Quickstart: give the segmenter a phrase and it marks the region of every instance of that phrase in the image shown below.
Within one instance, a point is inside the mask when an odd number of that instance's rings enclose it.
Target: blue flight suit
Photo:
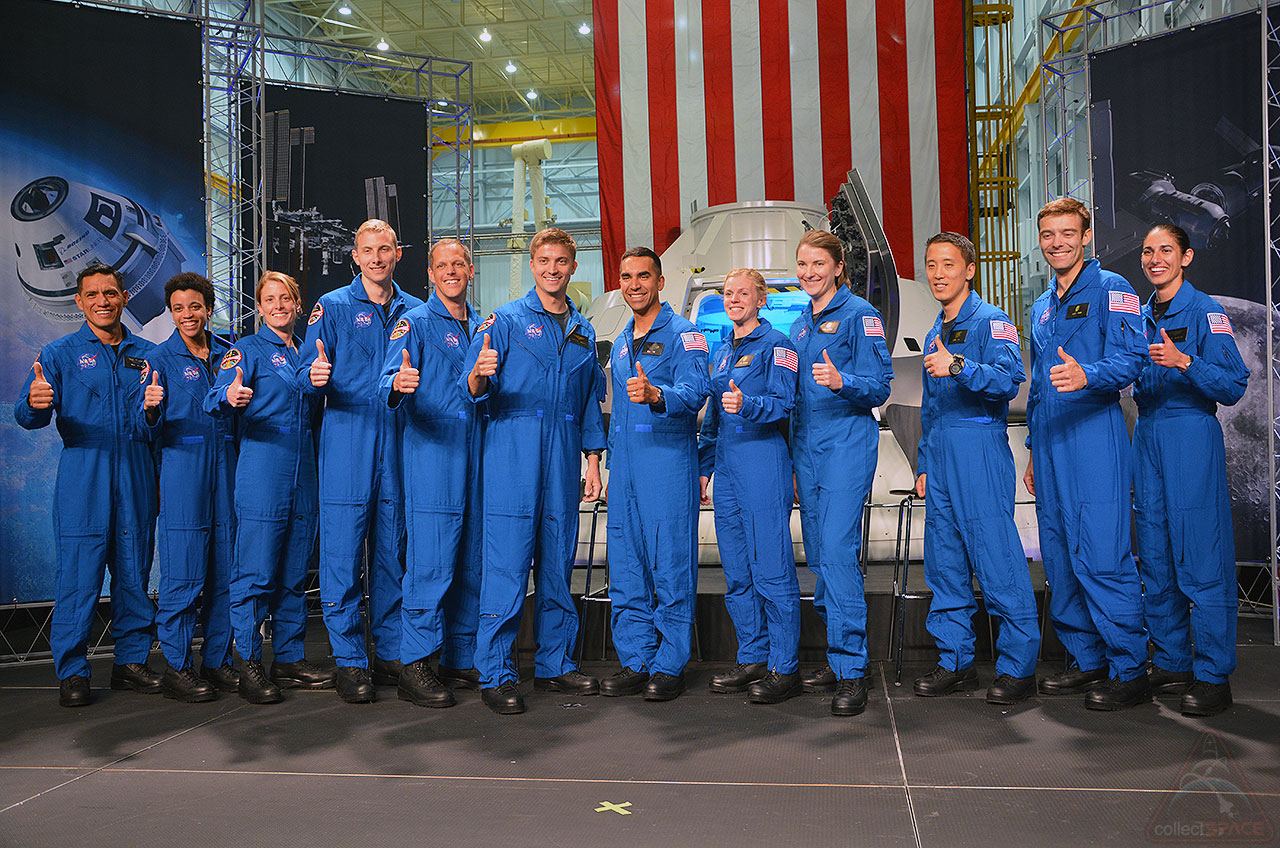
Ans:
[[[714,492],[714,506],[717,541],[727,586],[725,600],[738,640],[738,663],[768,662],[769,670],[788,675],[797,671],[800,627],[800,595],[790,525],[793,496],[793,466],[783,432],[795,403],[799,359],[790,340],[763,319],[745,338],[723,342],[711,359],[711,399],[699,439],[700,475],[710,478],[718,471]],[[722,409],[722,394],[728,391],[730,380],[744,396],[741,412],[729,414]]]
[[[1134,439],[1134,489],[1140,573],[1145,587],[1144,604],[1146,624],[1155,647],[1153,662],[1162,669],[1179,672],[1193,670],[1195,679],[1222,685],[1236,666],[1236,634],[1238,607],[1235,554],[1222,429],[1215,415],[1217,404],[1234,405],[1245,393],[1249,371],[1241,359],[1229,319],[1219,303],[1184,280],[1159,322],[1153,316],[1154,295],[1142,311],[1149,344],[1161,343],[1161,329],[1193,360],[1185,372],[1147,362],[1136,382],[1134,394],[1139,410]]]
[[[192,665],[191,644],[195,626],[197,597],[204,591],[200,619],[203,632],[202,661],[208,669],[231,664],[230,585],[234,551],[234,486],[237,451],[232,420],[206,415],[202,404],[214,384],[215,369],[229,348],[225,342],[209,333],[209,360],[201,360],[191,353],[177,329],[159,346],[153,363],[165,392],[161,418],[160,505],[158,527],[161,569],[157,618],[157,636],[170,667],[181,670]]]
[[[44,346],[38,357],[46,380],[53,387],[53,407],[42,410],[31,409],[27,399],[35,375],[32,369],[14,406],[15,421],[28,431],[48,425],[57,411],[56,427],[63,442],[53,496],[53,516],[57,566],[54,605],[50,628],[50,647],[59,680],[74,676],[91,677],[85,651],[107,566],[110,570],[111,629],[116,664],[145,663],[151,647],[154,609],[148,594],[156,511],[156,474],[151,442],[158,428],[139,426],[145,383],[149,381],[156,345],[125,330],[123,339],[115,350],[100,341],[86,322],[76,331]]]
[[[1000,619],[996,673],[1021,678],[1033,675],[1040,642],[1036,604],[1027,563],[1014,519],[1016,473],[1007,435],[1008,404],[1025,378],[1016,327],[1004,311],[983,301],[977,293],[970,291],[942,343],[950,353],[964,356],[965,368],[955,377],[923,375],[922,432],[917,454],[917,475],[926,475],[927,506],[924,545],[924,566],[929,587],[933,593],[926,625],[939,646],[939,665],[954,672],[973,664],[975,639],[972,619],[977,609],[971,578],[976,573],[988,611]],[[925,355],[935,352],[945,323],[941,312],[925,338]]]
[[[481,515],[480,466],[483,428],[481,414],[458,385],[470,339],[481,320],[469,303],[465,323],[454,318],[436,293],[425,304],[408,310],[392,329],[379,390],[386,404],[406,410],[403,436],[404,488],[408,545],[403,589],[401,659],[406,664],[422,660],[443,647],[440,665],[464,670],[474,666],[481,572]],[[412,366],[420,371],[420,383],[415,392],[405,396],[391,389],[406,349]]]
[[[319,564],[322,607],[335,659],[340,667],[369,667],[360,607],[366,536],[368,540],[369,624],[378,657],[391,661],[400,657],[402,584],[404,576],[406,536],[400,480],[400,437],[404,418],[379,397],[379,385],[393,327],[406,311],[423,303],[393,284],[393,296],[385,306],[370,302],[360,274],[347,287],[321,295],[308,320],[308,344],[302,348],[297,380],[304,394],[325,398],[319,438],[319,474],[321,479]],[[333,371],[324,388],[313,387],[308,372],[317,355],[315,340],[322,340]]]
[[[243,337],[222,357],[214,386],[205,397],[204,409],[213,416],[239,416],[240,444],[236,469],[234,503],[236,523],[234,564],[231,586],[231,624],[241,658],[260,662],[262,649],[261,626],[270,611],[274,660],[293,663],[303,659],[306,618],[304,587],[308,563],[315,543],[318,506],[315,441],[312,426],[316,401],[300,392],[296,380],[299,352],[288,345],[265,323],[255,335]],[[255,392],[248,404],[239,410],[226,402],[227,387],[236,377],[237,365],[243,372],[243,384]]]
[[[706,338],[687,320],[675,314],[668,303],[663,303],[648,333],[636,340],[633,317],[616,343],[611,377],[614,389],[609,442],[610,497],[607,524],[613,640],[623,667],[676,676],[681,674],[691,655],[698,564],[697,545],[699,498],[697,451],[697,416],[708,395]],[[642,366],[650,382],[664,393],[662,404],[634,404],[627,398],[626,380],[637,375],[636,364]]]
[[[841,286],[820,315],[814,316],[811,302],[791,327],[790,338],[799,355],[799,375],[796,405],[791,418],[791,446],[801,510],[802,531],[807,563],[817,577],[813,604],[826,623],[829,665],[839,679],[863,678],[867,662],[866,633],[867,611],[860,562],[863,505],[871,490],[879,449],[879,426],[872,412],[888,398],[893,371],[880,314],[865,300]],[[825,350],[840,373],[844,386],[837,392],[814,382],[811,366],[824,361]]]
[[[538,646],[535,665],[536,677],[554,678],[578,667],[572,657],[579,619],[569,583],[576,552],[582,452],[606,448],[600,403],[605,397],[604,375],[597,360],[595,331],[570,300],[566,327],[543,308],[535,288],[523,297],[499,308],[476,329],[459,384],[464,389],[481,350],[486,332],[498,354],[498,373],[489,378],[489,390],[473,402],[487,401],[482,487],[484,492],[483,567],[476,663],[484,687],[491,688],[519,677],[511,659],[532,563],[536,589],[535,624]]]
[[[1030,310],[1031,376],[1027,412],[1041,550],[1050,589],[1050,610],[1059,638],[1082,670],[1110,667],[1109,677],[1125,682],[1145,673],[1147,635],[1142,622],[1141,584],[1130,548],[1131,453],[1127,429],[1118,403],[1120,391],[1134,381],[1148,357],[1137,295],[1121,276],[1102,270],[1096,260],[1087,261],[1062,300],[1058,297],[1055,278]],[[1049,369],[1063,362],[1057,351],[1060,346],[1079,362],[1088,380],[1085,389],[1059,393],[1050,381]]]

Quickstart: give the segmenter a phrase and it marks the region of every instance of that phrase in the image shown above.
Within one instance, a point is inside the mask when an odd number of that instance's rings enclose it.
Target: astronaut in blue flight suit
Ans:
[[[843,249],[835,235],[814,229],[803,236],[797,248],[797,278],[812,302],[791,328],[790,337],[800,357],[796,406],[791,419],[791,443],[807,563],[817,577],[813,604],[826,622],[828,666],[801,679],[806,691],[833,691],[832,715],[858,715],[866,706],[866,606],[860,566],[862,508],[872,486],[879,447],[879,425],[872,411],[888,398],[893,371],[881,317],[875,308],[840,284],[844,272]]]
[[[699,438],[700,482],[703,503],[710,503],[706,490],[713,475],[717,475],[714,500],[717,541],[726,581],[725,603],[733,622],[738,643],[737,664],[728,671],[711,677],[711,692],[749,692],[749,700],[758,703],[780,703],[803,691],[798,669],[800,595],[789,523],[794,493],[792,464],[784,432],[795,401],[799,359],[791,342],[758,314],[767,301],[767,286],[763,276],[753,269],[736,269],[725,277],[723,292],[725,312],[732,322],[732,335],[717,348],[711,359],[711,399]]]
[[[337,668],[336,689],[347,703],[364,703],[376,699],[375,685],[396,685],[400,674],[401,601],[406,539],[400,478],[400,437],[404,416],[380,399],[379,384],[393,328],[406,311],[423,303],[397,286],[392,276],[401,254],[393,229],[377,219],[364,222],[357,230],[352,256],[360,271],[350,285],[321,296],[308,319],[309,342],[300,361],[299,378],[303,391],[324,400],[319,446],[320,504],[319,561],[322,608]],[[360,608],[366,537],[368,542],[369,623],[375,650],[371,673]]]
[[[50,625],[50,646],[60,686],[59,701],[63,707],[85,706],[91,701],[86,650],[106,566],[109,570],[114,656],[110,688],[159,693],[161,676],[146,665],[152,641],[153,606],[147,594],[152,554],[156,493],[155,467],[151,444],[158,427],[143,425],[139,414],[155,351],[154,344],[128,332],[120,320],[127,299],[118,270],[96,263],[78,273],[75,301],[87,320],[78,330],[43,346],[13,408],[16,423],[29,430],[47,426],[57,411],[56,426],[63,443],[53,496],[53,515],[56,550],[55,604]]]
[[[599,457],[606,444],[600,405],[605,395],[604,375],[597,359],[594,330],[566,295],[575,264],[576,244],[565,231],[548,227],[529,242],[534,286],[524,297],[500,307],[480,325],[468,351],[467,372],[459,382],[476,402],[488,400],[483,467],[484,512],[483,569],[476,659],[484,703],[500,715],[525,711],[512,656],[532,561],[536,592],[535,623],[538,644],[534,688],[586,696],[599,693],[598,681],[578,670],[572,656],[579,622],[569,583],[576,552],[581,454],[588,454],[583,501],[595,501],[600,495]]]
[[[447,707],[456,703],[446,683],[478,689],[479,677],[474,667],[481,569],[481,516],[480,471],[483,407],[473,405],[459,386],[467,350],[480,319],[467,300],[468,286],[475,273],[469,248],[453,238],[437,241],[430,250],[429,273],[434,290],[426,303],[408,310],[393,327],[379,390],[389,406],[406,410],[403,440],[405,510],[408,540],[403,587],[401,657],[404,668],[399,680],[398,697],[422,706]],[[427,657],[442,649],[439,676],[431,668]]]
[[[1182,275],[1194,256],[1186,232],[1171,224],[1159,224],[1146,235],[1141,257],[1142,268],[1156,290],[1143,309],[1150,361],[1145,365],[1134,387],[1139,412],[1134,437],[1134,490],[1140,572],[1144,583],[1145,619],[1155,650],[1149,677],[1153,692],[1181,693],[1180,711],[1185,715],[1204,716],[1220,713],[1232,704],[1229,677],[1236,664],[1237,586],[1230,499],[1226,480],[1224,438],[1215,414],[1217,405],[1233,405],[1245,394],[1249,372],[1241,359],[1229,318],[1217,300],[1195,289]]]
[[[231,664],[230,584],[234,547],[233,493],[237,451],[232,420],[207,415],[202,407],[228,345],[207,330],[215,292],[206,277],[185,271],[167,281],[164,292],[176,328],[169,338],[158,346],[152,367],[162,389],[158,528],[160,575],[156,633],[169,667],[161,681],[163,694],[176,700],[196,702],[214,699],[217,690],[237,692],[238,676]],[[197,678],[192,665],[191,644],[197,618],[197,600],[202,598],[199,616],[203,634],[201,672]]]
[[[301,392],[297,384],[298,340],[292,332],[302,306],[296,281],[280,272],[268,272],[258,281],[255,297],[263,324],[256,334],[241,338],[222,357],[214,386],[205,397],[204,410],[214,416],[236,417],[240,435],[234,498],[236,525],[234,564],[231,585],[231,624],[241,660],[238,693],[252,704],[276,703],[281,699],[280,687],[318,689],[333,687],[333,672],[317,668],[306,660],[304,641],[306,622],[304,582],[316,535],[317,491],[315,443],[312,426],[317,402]],[[262,666],[262,626],[269,611],[272,619],[273,665],[269,676]]]
[[[1047,695],[1084,694],[1089,709],[1118,710],[1151,700],[1146,672],[1147,635],[1142,622],[1141,584],[1130,548],[1130,444],[1119,402],[1119,392],[1134,381],[1148,355],[1137,295],[1121,276],[1102,270],[1096,260],[1085,261],[1084,248],[1092,238],[1088,209],[1071,197],[1047,203],[1038,213],[1039,245],[1056,278],[1035,302],[1030,312],[1031,372],[1027,414],[1031,454],[1024,480],[1036,503],[1041,550],[1050,590],[1050,615],[1071,660],[1062,673],[1039,680],[1039,692]]]
[[[620,261],[620,292],[634,314],[615,345],[611,376],[614,389],[609,441],[610,501],[607,525],[613,636],[623,668],[600,683],[600,692],[609,696],[643,693],[646,700],[672,700],[685,690],[683,670],[691,656],[696,592],[698,507],[697,416],[707,396],[707,342],[694,326],[658,299],[664,284],[659,256],[647,247],[626,250]]]
[[[922,433],[917,454],[916,495],[927,499],[924,564],[928,584],[933,593],[926,625],[939,646],[939,666],[913,683],[916,695],[935,696],[976,688],[973,617],[977,608],[971,580],[976,573],[988,611],[1000,620],[996,677],[985,695],[989,703],[1013,705],[1035,693],[1034,669],[1040,642],[1037,611],[1027,563],[1014,520],[1016,474],[1007,434],[1008,405],[1025,379],[1017,328],[1005,312],[984,302],[972,288],[976,257],[971,241],[955,233],[939,233],[928,240],[926,256],[927,283],[943,309],[925,338],[923,368]]]

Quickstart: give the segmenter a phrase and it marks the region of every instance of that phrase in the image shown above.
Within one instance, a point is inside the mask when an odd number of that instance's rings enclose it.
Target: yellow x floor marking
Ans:
[[[621,815],[632,815],[631,811],[624,808],[632,806],[632,802],[624,802],[620,804],[616,804],[606,801],[602,801],[600,806],[595,808],[595,812],[613,811]]]

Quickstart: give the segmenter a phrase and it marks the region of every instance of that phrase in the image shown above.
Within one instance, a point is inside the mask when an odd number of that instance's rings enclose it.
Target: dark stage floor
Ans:
[[[413,707],[382,687],[376,705],[345,706],[333,692],[287,692],[284,704],[254,708],[233,696],[197,706],[97,687],[91,708],[59,709],[51,665],[0,668],[0,845],[239,846],[419,845],[782,846],[1054,846],[1233,843],[1274,844],[1280,821],[1280,650],[1243,622],[1239,669],[1232,682],[1237,706],[1212,720],[1183,719],[1173,698],[1117,714],[1088,712],[1080,698],[1038,699],[1010,709],[986,705],[980,692],[926,701],[892,685],[884,663],[875,663],[870,707],[860,718],[832,719],[823,696],[807,695],[773,707],[706,692],[707,678],[723,664],[691,665],[689,693],[671,703],[533,693],[527,683],[528,714],[501,718],[484,708],[475,692],[459,692],[459,706],[442,711]],[[95,682],[106,686],[109,660],[95,660]],[[616,668],[595,662],[587,670],[607,674]],[[984,686],[992,676],[991,664],[979,665]],[[915,663],[903,679],[929,668]]]

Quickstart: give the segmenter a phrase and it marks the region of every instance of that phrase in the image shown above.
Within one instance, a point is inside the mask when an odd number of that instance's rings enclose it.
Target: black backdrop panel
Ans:
[[[125,322],[151,340],[165,339],[174,329],[163,302],[163,283],[178,270],[204,271],[203,130],[200,27],[192,22],[36,0],[6,0],[0,35],[0,547],[0,602],[48,600],[53,596],[54,554],[50,505],[61,444],[53,426],[30,432],[18,428],[10,409],[41,346],[78,328],[84,319],[73,303],[74,276],[93,259],[108,262],[121,270],[130,293]],[[99,214],[106,210],[129,224],[105,231]]]
[[[1173,221],[1189,232],[1195,254],[1185,278],[1220,301],[1234,324],[1237,343],[1251,374],[1246,396],[1235,406],[1218,411],[1225,435],[1237,554],[1239,560],[1262,561],[1270,557],[1268,518],[1270,490],[1267,436],[1271,420],[1267,410],[1266,304],[1267,294],[1263,252],[1267,243],[1263,203],[1261,49],[1259,16],[1248,14],[1095,54],[1090,65],[1092,142],[1094,158],[1095,250],[1103,266],[1126,277],[1145,300],[1153,292],[1138,263],[1143,238],[1154,222]]]
[[[284,86],[266,86],[264,97],[268,118],[264,128],[267,146],[275,152],[263,189],[268,199],[267,268],[289,272],[299,280],[307,308],[322,294],[350,283],[356,270],[350,259],[350,235],[369,215],[366,180],[382,178],[382,185],[395,186],[388,215],[405,250],[394,277],[405,290],[422,297],[426,286],[426,114],[422,103],[355,94],[323,92]],[[289,141],[283,132],[283,112],[288,111]],[[289,164],[284,167],[285,149]]]

